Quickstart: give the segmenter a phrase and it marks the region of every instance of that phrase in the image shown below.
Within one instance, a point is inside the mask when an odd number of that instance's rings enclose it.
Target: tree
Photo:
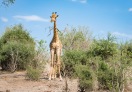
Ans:
[[[17,69],[25,69],[27,64],[31,61],[34,56],[35,48],[35,43],[33,38],[31,37],[30,37],[29,33],[25,30],[23,29],[22,25],[16,25],[13,27],[7,28],[4,34],[0,39],[0,58],[1,66],[3,70],[9,70],[13,72],[14,71]]]
[[[2,0],[2,2],[1,3],[6,6],[10,6],[9,5],[14,3],[16,1],[14,0]]]
[[[80,27],[76,28],[72,27],[70,28],[66,28],[69,30],[64,30],[66,31],[62,34],[60,34],[60,36],[63,46],[63,48],[65,51],[70,50],[84,50],[82,51],[86,50],[84,51],[88,50],[91,43],[91,33],[90,33],[88,28],[86,27]]]
[[[93,55],[97,56],[101,56],[103,60],[104,59],[107,59],[112,56],[114,56],[117,52],[117,44],[113,41],[115,41],[115,37],[113,36],[109,33],[108,32],[107,39],[94,40],[94,42],[92,46],[92,50],[91,48]]]

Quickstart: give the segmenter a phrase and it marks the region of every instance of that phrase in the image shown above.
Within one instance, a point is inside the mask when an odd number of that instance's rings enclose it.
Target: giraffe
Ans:
[[[53,11],[52,16],[50,16],[51,20],[51,22],[54,22],[54,29],[53,30],[54,32],[52,40],[50,43],[50,50],[51,60],[51,64],[49,76],[49,79],[50,81],[52,77],[52,79],[56,78],[56,74],[58,70],[58,74],[61,81],[62,79],[62,78],[60,70],[60,64],[61,66],[60,58],[62,50],[62,44],[59,38],[57,29],[56,24],[56,20],[58,16],[55,11],[55,13],[54,13]]]

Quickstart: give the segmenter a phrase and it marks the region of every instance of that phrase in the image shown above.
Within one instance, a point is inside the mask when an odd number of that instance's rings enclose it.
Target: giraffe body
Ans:
[[[49,75],[49,80],[56,78],[57,70],[58,72],[58,74],[61,81],[62,79],[60,69],[60,64],[61,66],[60,59],[62,49],[62,45],[60,40],[58,34],[56,26],[56,18],[59,16],[55,14],[57,13],[52,13],[51,20],[51,22],[54,22],[54,34],[51,42],[50,43],[50,47],[51,61],[51,67]]]

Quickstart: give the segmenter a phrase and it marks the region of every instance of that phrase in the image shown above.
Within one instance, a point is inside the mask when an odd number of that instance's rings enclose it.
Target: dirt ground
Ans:
[[[21,71],[13,73],[6,72],[0,71],[0,92],[66,92],[65,90],[66,86],[65,78],[64,77],[62,81],[61,81],[58,79],[53,80],[49,81],[47,78],[47,77],[46,73],[43,73],[43,74],[39,81],[31,81],[26,78],[26,73],[25,71]],[[67,82],[69,91],[66,91],[69,92],[77,92],[78,90],[78,83],[77,79],[71,80],[72,79],[67,79]],[[132,92],[132,81],[129,81],[128,85],[126,85],[126,87],[124,91],[125,92]],[[130,68],[129,72],[126,73],[126,74],[129,78],[131,77],[132,79],[132,69]],[[109,92],[107,91],[97,91],[100,92]]]
[[[65,92],[66,84],[65,80],[64,78],[61,82],[59,79],[49,81],[45,75],[42,76],[42,78],[40,78],[40,81],[33,81],[27,80],[25,76],[26,76],[26,72],[25,71],[17,72],[13,73],[3,72],[0,71],[0,92]],[[67,81],[69,90],[69,92],[77,92],[78,88],[77,86],[78,84],[77,80],[72,80],[68,79]]]

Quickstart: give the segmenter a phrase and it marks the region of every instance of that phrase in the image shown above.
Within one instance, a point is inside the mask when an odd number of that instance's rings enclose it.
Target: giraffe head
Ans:
[[[51,17],[50,15],[51,21],[51,22],[55,22],[57,17],[58,17],[57,12],[53,12],[52,15]]]

